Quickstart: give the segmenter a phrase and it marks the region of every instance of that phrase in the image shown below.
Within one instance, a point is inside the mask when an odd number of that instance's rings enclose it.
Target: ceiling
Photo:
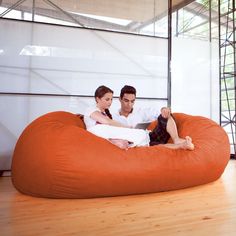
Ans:
[[[103,16],[116,18],[129,20],[139,22],[144,22],[149,20],[154,17],[162,16],[167,14],[168,4],[168,0],[104,0],[66,0],[68,1],[60,0],[34,0],[36,1],[28,0],[21,0],[17,1],[9,0],[0,1],[1,6],[8,7],[12,7],[13,5],[18,3],[19,7],[23,7],[25,9],[32,9],[33,2],[35,2],[35,7],[41,10],[52,10],[57,8],[57,10],[61,9],[67,12],[82,13]],[[195,0],[172,0],[172,5],[173,9],[177,9],[187,5]]]

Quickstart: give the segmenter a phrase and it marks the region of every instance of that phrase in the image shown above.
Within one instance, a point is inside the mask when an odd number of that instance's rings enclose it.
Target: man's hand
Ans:
[[[167,119],[168,118],[170,117],[171,113],[171,109],[168,107],[165,107],[161,108],[161,113],[162,117]]]

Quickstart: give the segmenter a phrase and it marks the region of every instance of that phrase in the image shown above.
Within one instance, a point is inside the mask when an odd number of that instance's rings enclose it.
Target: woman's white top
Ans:
[[[101,112],[101,110],[96,106],[90,106],[92,107],[88,107],[85,112],[84,116],[84,120],[87,130],[91,127],[95,126],[98,123],[95,120],[90,117],[90,116],[93,112],[97,111]]]
[[[84,116],[84,120],[87,130],[92,133],[100,137],[107,139],[122,139],[127,140],[133,143],[131,146],[133,147],[136,146],[149,146],[150,139],[149,136],[149,132],[145,130],[139,129],[126,128],[113,126],[105,124],[98,124],[95,120],[91,118],[91,114],[96,111],[102,112],[101,111],[98,107],[94,106],[92,107],[88,107],[85,112]]]

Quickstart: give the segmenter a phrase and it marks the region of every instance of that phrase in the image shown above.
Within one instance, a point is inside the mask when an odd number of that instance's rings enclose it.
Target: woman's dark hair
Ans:
[[[105,112],[107,116],[111,119],[112,119],[112,116],[109,110],[110,109],[105,109]]]
[[[125,93],[126,94],[134,94],[136,97],[136,90],[133,86],[125,85],[121,90],[120,94],[120,98],[122,99]]]
[[[95,90],[95,94],[94,95],[96,99],[96,97],[101,98],[107,93],[112,93],[113,95],[113,91],[109,88],[103,85],[101,86],[100,86]]]
[[[112,93],[113,95],[113,90],[112,90],[109,88],[103,85],[101,86],[99,86],[95,91],[95,95],[94,93],[95,99],[97,98],[101,98],[107,93]],[[110,109],[105,109],[105,112],[107,116],[111,119],[112,119],[112,116],[109,110]]]

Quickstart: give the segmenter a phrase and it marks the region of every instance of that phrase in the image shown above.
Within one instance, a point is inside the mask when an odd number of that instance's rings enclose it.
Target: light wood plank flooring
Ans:
[[[182,190],[151,194],[108,198],[92,199],[59,200],[35,198],[18,193],[14,188],[11,183],[10,177],[0,177],[0,236],[14,235],[21,236],[52,235],[107,236],[120,235],[118,236],[128,235],[141,236],[156,235],[207,236],[236,236],[236,161],[231,159],[224,173],[220,179],[212,183],[192,188]]]

